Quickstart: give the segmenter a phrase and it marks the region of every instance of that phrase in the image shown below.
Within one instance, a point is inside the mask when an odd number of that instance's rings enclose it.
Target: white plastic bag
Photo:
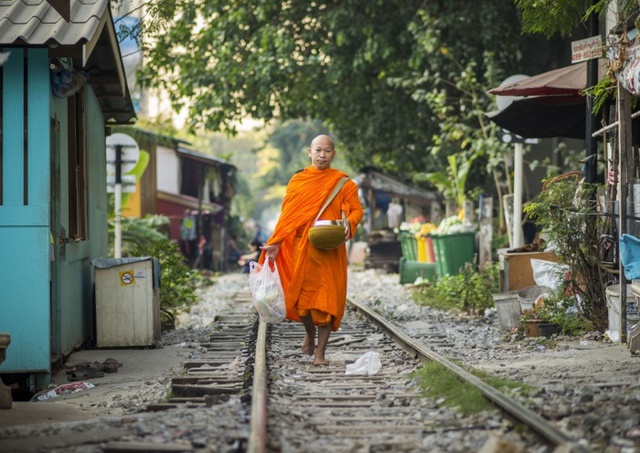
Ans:
[[[253,303],[261,319],[265,322],[275,322],[282,321],[286,315],[286,308],[284,294],[275,262],[267,263],[261,265],[253,260],[250,264],[249,282]]]
[[[566,274],[570,271],[570,267],[565,264],[545,260],[535,259],[531,259],[530,262],[532,267],[533,279],[538,286],[544,286],[550,288],[554,291],[558,290],[561,286]]]
[[[357,359],[355,363],[346,365],[346,375],[371,375],[375,374],[380,370],[381,366],[380,357],[379,353],[373,351],[369,351]]]

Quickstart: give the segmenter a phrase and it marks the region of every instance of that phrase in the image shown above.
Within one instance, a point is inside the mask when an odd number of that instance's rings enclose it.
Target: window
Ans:
[[[73,240],[82,240],[87,238],[87,156],[85,122],[85,90],[82,89],[68,98],[68,148],[69,200],[69,237]]]

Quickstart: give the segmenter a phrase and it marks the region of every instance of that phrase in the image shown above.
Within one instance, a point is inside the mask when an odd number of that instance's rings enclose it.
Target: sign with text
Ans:
[[[603,46],[601,37],[598,35],[577,41],[573,41],[571,44],[571,60],[572,64],[592,59],[603,57]]]

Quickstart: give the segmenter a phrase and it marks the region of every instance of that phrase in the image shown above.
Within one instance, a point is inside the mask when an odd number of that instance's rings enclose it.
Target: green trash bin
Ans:
[[[434,247],[435,257],[436,255],[437,272],[440,277],[448,275],[458,275],[466,263],[475,263],[475,232],[463,232],[443,235],[431,235]]]
[[[404,232],[399,232],[398,236],[400,240],[402,253],[403,257],[411,261],[418,261],[417,242],[414,233]]]
[[[418,277],[434,282],[436,277],[436,263],[431,263],[418,261],[418,244],[414,233],[406,232],[401,232],[398,236],[401,242],[402,256],[399,261],[399,266],[400,284],[414,283]]]
[[[400,284],[414,283],[417,280],[418,276],[435,284],[436,278],[436,263],[423,262],[408,260],[404,256],[399,259],[399,268]]]

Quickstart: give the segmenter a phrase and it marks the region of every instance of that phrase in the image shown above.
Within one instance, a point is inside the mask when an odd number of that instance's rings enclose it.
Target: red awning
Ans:
[[[581,91],[586,88],[587,80],[587,61],[542,73],[528,78],[489,90],[490,94],[505,96],[539,96],[562,95],[579,95]],[[601,58],[599,68],[599,79],[605,74],[605,60]]]

